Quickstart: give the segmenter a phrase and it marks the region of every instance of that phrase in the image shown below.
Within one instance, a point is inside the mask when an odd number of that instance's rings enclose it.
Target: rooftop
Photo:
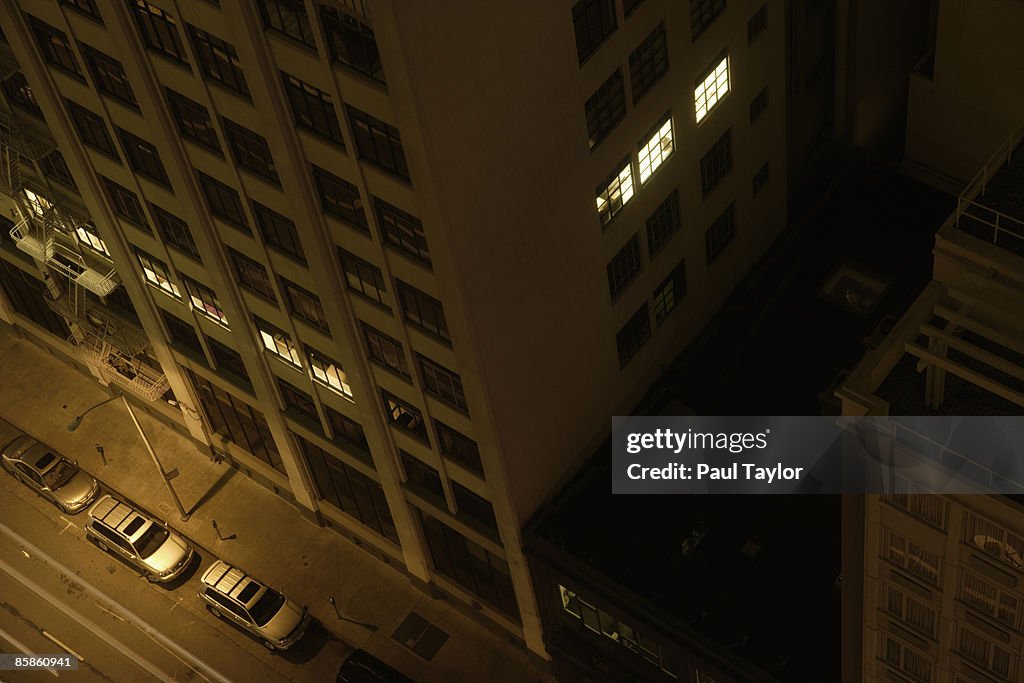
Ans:
[[[823,680],[839,680],[840,643],[840,593],[834,585],[840,572],[840,498],[829,496],[613,496],[610,491],[611,449],[609,440],[554,505],[537,530],[540,535],[664,611],[672,619],[682,622],[786,683],[819,683]],[[608,543],[609,533],[615,533],[615,543]]]
[[[963,212],[959,217],[958,227],[968,233],[1024,257],[1024,144],[1021,140],[1022,127],[1000,148],[963,193],[961,201]],[[997,169],[992,174],[993,167],[998,165]]]

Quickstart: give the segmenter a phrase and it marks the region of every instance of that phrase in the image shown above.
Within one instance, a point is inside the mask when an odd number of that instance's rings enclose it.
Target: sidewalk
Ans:
[[[66,425],[83,410],[109,396],[99,384],[27,340],[19,340],[5,327],[0,325],[0,415],[79,462],[106,484],[162,515],[170,525],[222,559],[236,563],[305,605],[327,630],[355,648],[363,648],[407,673],[415,680],[430,683],[545,683],[555,680],[538,667],[527,652],[440,599],[433,599],[413,587],[405,575],[370,555],[336,533],[307,521],[288,503],[226,464],[213,463],[206,452],[161,422],[137,409],[138,418],[166,470],[177,469],[181,474],[172,482],[186,510],[195,509],[189,521],[182,524],[123,404],[113,403],[93,411],[75,432],[67,432]],[[430,662],[424,661],[390,636],[412,610],[451,635]],[[351,621],[339,620],[327,599],[334,595],[339,613]],[[106,466],[93,445],[98,443],[104,446]],[[221,542],[210,521],[215,519],[224,538]],[[375,632],[355,622],[376,626]]]

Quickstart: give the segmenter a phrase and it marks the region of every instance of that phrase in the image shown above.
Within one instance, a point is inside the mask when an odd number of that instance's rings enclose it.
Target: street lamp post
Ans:
[[[119,395],[103,401],[92,406],[76,417],[67,426],[68,431],[75,431],[80,425],[86,414],[103,405],[119,399],[122,400],[146,447],[171,497],[177,508],[182,522],[187,522],[191,516],[185,509],[173,487],[167,472],[163,468],[148,438],[142,428],[130,404],[124,395]]]

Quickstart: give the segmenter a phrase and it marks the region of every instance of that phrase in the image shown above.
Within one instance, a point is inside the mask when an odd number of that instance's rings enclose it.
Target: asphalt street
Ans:
[[[72,653],[82,658],[78,670],[0,671],[0,681],[37,681],[55,678],[77,681],[111,681],[115,683],[141,681],[332,681],[338,665],[352,648],[331,636],[315,621],[301,642],[285,653],[271,653],[246,633],[210,614],[198,595],[201,574],[215,559],[211,553],[199,547],[199,559],[183,577],[167,585],[153,584],[118,559],[103,552],[84,537],[84,514],[65,515],[5,472],[0,472],[0,647],[0,652],[46,654]]]

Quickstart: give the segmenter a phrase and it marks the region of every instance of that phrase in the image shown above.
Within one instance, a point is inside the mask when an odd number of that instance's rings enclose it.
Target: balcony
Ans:
[[[18,223],[11,229],[10,234],[18,249],[28,254],[38,261],[46,262],[54,255],[55,243],[53,236],[40,224],[32,216],[28,216]]]
[[[99,374],[102,379],[120,386],[146,401],[154,401],[160,398],[169,388],[166,376],[161,370],[152,366],[145,358],[143,354],[130,355],[103,339],[92,335],[86,335],[82,341],[72,336],[69,340],[77,357]]]
[[[1020,124],[999,147],[959,196],[954,221],[955,228],[1019,256],[1024,256],[1024,124]]]
[[[72,288],[57,298],[47,298],[46,302],[51,310],[78,326],[84,334],[93,336],[114,346],[127,355],[135,355],[143,352],[149,345],[148,338],[137,322],[115,312],[90,296],[86,295],[84,290]]]
[[[66,246],[59,243],[53,243],[51,256],[46,261],[48,266],[74,283],[83,287],[99,296],[106,296],[119,286],[120,281],[115,268],[90,264],[85,257]]]

